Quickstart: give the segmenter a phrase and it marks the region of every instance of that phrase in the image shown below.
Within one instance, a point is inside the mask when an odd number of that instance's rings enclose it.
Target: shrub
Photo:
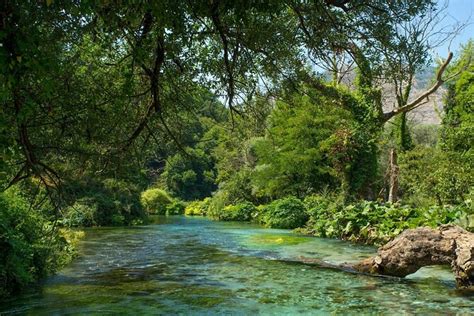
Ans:
[[[142,192],[140,199],[141,203],[145,210],[152,214],[165,215],[167,206],[172,203],[172,199],[167,192],[161,189],[156,188],[152,188]]]
[[[123,215],[119,214],[114,214],[113,216],[112,214],[110,221],[112,226],[123,226],[125,222],[125,217]]]
[[[63,235],[35,209],[30,209],[29,205],[20,194],[11,189],[0,193],[0,297],[8,295],[21,289],[58,269],[69,261],[73,254],[73,249]]]
[[[105,179],[97,192],[91,196],[97,204],[97,211],[98,211],[96,219],[98,225],[118,225],[131,224],[133,220],[140,219],[144,219],[146,215],[140,204],[140,190],[135,184],[117,179]]]
[[[216,219],[220,219],[220,214],[227,205],[231,204],[229,200],[229,197],[226,191],[217,191],[214,195],[210,200],[208,206],[207,215],[212,218]]]
[[[69,227],[86,227],[99,225],[98,224],[95,219],[97,213],[98,207],[94,200],[90,198],[83,198],[78,200],[71,206],[65,209],[63,213],[64,218],[62,220],[62,225]]]
[[[210,198],[205,198],[204,200],[200,201],[194,201],[188,204],[185,209],[185,215],[192,216],[198,215],[199,216],[205,216],[207,213],[210,201]]]
[[[305,224],[308,219],[308,214],[307,214],[305,206],[302,201],[294,197],[287,197],[287,198],[276,200],[264,207],[263,212],[262,218],[263,222],[267,227],[276,228],[284,228],[291,229],[301,227]]]
[[[217,188],[215,182],[215,172],[213,166],[213,160],[210,154],[198,147],[194,148],[187,147],[185,156],[180,152],[168,157],[164,170],[160,177],[162,183],[168,192],[181,199],[186,200],[200,199],[211,194]]]
[[[328,193],[326,194],[316,194],[308,196],[304,199],[304,204],[306,208],[308,214],[312,217],[318,217],[320,212],[325,212],[329,209],[335,211],[339,210],[344,207],[344,194]]]
[[[256,211],[256,207],[252,203],[248,202],[238,204],[234,205],[229,205],[223,208],[221,212],[219,212],[217,219],[225,221],[248,221],[252,220],[252,216]]]
[[[176,200],[166,206],[166,215],[180,215],[184,213],[186,207],[184,203]]]

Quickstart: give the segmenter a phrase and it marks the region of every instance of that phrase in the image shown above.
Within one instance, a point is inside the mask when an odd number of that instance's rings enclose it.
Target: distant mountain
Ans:
[[[444,87],[440,87],[435,93],[430,96],[428,103],[422,105],[408,114],[408,119],[414,124],[435,124],[437,125],[441,123],[441,117],[443,109],[443,98],[446,91]],[[436,67],[427,67],[416,74],[410,98],[411,101],[416,98],[426,90],[433,84],[433,80],[436,73]],[[395,104],[395,97],[391,103],[391,104]]]

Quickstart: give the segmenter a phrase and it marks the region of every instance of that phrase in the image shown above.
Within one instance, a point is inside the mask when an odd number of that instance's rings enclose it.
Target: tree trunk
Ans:
[[[398,201],[398,192],[399,184],[398,186],[399,173],[399,169],[397,161],[397,154],[395,149],[391,149],[390,153],[389,172],[389,191],[388,202],[393,203]]]
[[[397,124],[396,128],[398,129],[397,134],[397,142],[400,150],[403,151],[407,151],[413,148],[413,143],[410,131],[408,127],[407,117],[407,113],[401,113],[396,119],[396,124]]]
[[[402,277],[415,272],[420,268],[424,266],[450,264],[455,275],[456,282],[459,287],[474,287],[474,234],[454,225],[442,225],[440,228],[434,229],[423,227],[415,229],[410,229],[405,231],[393,240],[380,248],[376,256],[362,261],[352,266],[356,271],[374,274],[388,275]]]

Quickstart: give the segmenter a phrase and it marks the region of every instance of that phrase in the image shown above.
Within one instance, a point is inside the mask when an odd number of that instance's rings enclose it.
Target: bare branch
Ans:
[[[384,123],[389,120],[397,114],[409,112],[417,107],[426,99],[432,94],[437,91],[442,84],[446,82],[442,77],[447,67],[451,61],[453,57],[453,53],[449,52],[447,59],[445,61],[441,66],[437,73],[436,81],[432,87],[427,90],[414,100],[411,102],[384,114],[382,119]],[[451,76],[449,79],[453,78]]]

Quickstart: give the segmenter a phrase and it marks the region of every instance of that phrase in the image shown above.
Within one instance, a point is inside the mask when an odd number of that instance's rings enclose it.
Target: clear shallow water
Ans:
[[[375,248],[356,245],[340,241],[300,236],[285,230],[264,229],[250,224],[214,222],[200,218],[169,217],[154,225],[126,228],[103,228],[86,230],[86,237],[80,246],[80,255],[73,263],[56,275],[47,279],[41,287],[25,295],[0,304],[0,314],[57,315],[85,314],[89,315],[200,314],[223,314],[227,315],[270,314],[286,315],[305,314],[311,315],[340,314],[454,314],[466,315],[474,312],[474,294],[456,290],[453,278],[448,270],[441,268],[426,268],[404,280],[389,278],[379,278],[329,269],[282,262],[274,259],[295,258],[300,256],[316,258],[335,263],[356,261],[374,254]]]

